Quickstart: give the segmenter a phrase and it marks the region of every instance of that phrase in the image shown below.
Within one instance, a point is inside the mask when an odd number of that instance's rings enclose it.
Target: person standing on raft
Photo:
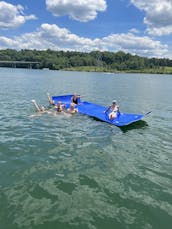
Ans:
[[[77,105],[79,104],[79,100],[82,96],[77,94],[76,91],[71,98],[71,102]]]

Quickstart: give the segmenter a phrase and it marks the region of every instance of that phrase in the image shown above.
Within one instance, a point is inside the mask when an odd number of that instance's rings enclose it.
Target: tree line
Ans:
[[[64,70],[81,69],[79,70],[85,69],[108,71],[112,72],[121,71],[144,71],[144,69],[165,69],[166,67],[171,68],[172,66],[172,60],[165,58],[153,58],[141,57],[137,55],[133,55],[122,51],[119,51],[115,53],[106,51],[102,52],[98,51],[94,51],[87,53],[72,51],[54,51],[49,49],[45,50],[30,50],[24,49],[18,51],[11,49],[6,49],[4,50],[0,50],[0,67],[11,67],[10,62],[4,62],[7,61],[25,61],[36,62],[38,63],[32,64],[32,68],[39,69],[47,68],[53,70]],[[16,67],[26,67],[24,64],[17,63]]]

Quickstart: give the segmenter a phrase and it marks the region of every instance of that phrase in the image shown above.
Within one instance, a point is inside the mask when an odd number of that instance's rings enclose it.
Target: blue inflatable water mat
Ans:
[[[87,101],[81,102],[79,98],[79,104],[75,106],[78,110],[78,113],[87,115],[98,119],[105,122],[109,123],[113,125],[120,126],[125,126],[138,121],[142,119],[145,115],[149,114],[151,112],[148,112],[144,114],[137,114],[121,113],[123,112],[118,113],[117,117],[113,119],[109,119],[108,112],[104,112],[107,110],[107,107],[103,106],[88,102]],[[69,107],[71,102],[71,97],[74,95],[63,95],[61,96],[53,96],[52,99],[55,103],[59,103],[57,102],[60,101],[65,104],[67,109]]]

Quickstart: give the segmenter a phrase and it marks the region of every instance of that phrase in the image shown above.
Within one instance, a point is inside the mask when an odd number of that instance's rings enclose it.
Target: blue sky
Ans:
[[[142,56],[153,57],[167,57],[172,59],[172,0],[84,0],[8,0],[4,1],[0,1],[0,49],[4,49],[8,48],[20,50],[21,49],[33,49],[42,50],[49,49],[56,50],[89,52],[95,50],[116,52],[120,50],[125,52]]]

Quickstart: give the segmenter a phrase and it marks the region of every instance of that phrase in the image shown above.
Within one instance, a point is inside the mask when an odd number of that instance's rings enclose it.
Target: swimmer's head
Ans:
[[[116,104],[117,102],[118,101],[114,100],[113,99],[112,104]]]
[[[58,101],[57,105],[61,105],[63,103],[60,101]]]
[[[70,105],[71,108],[74,108],[75,106],[74,102],[73,104],[72,102]]]

